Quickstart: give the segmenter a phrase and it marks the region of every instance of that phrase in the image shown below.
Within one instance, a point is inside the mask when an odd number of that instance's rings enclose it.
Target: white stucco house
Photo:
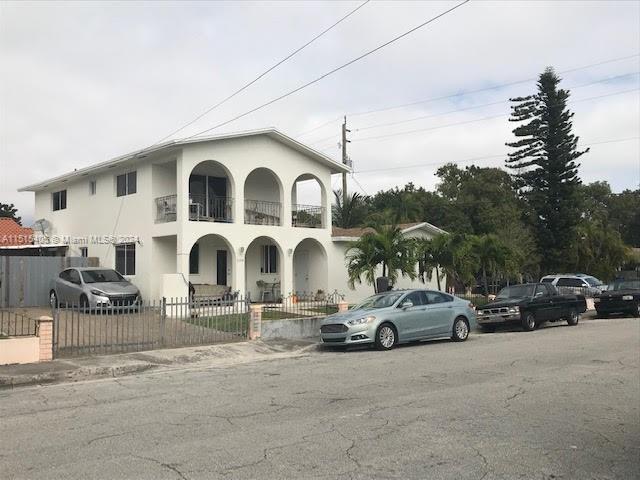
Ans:
[[[47,240],[68,244],[68,255],[98,257],[101,266],[115,268],[138,286],[145,298],[187,297],[189,281],[196,285],[223,285],[257,300],[271,300],[270,295],[288,295],[294,292],[338,291],[354,302],[372,293],[372,287],[365,284],[349,291],[344,256],[348,243],[363,233],[357,229],[331,229],[331,175],[350,171],[348,167],[271,128],[235,134],[168,142],[18,189],[35,192],[35,218],[45,219]],[[310,181],[317,182],[317,199],[309,204],[298,203],[298,184]],[[402,227],[407,235],[432,236],[443,232],[426,222]],[[398,287],[412,286],[403,279]]]

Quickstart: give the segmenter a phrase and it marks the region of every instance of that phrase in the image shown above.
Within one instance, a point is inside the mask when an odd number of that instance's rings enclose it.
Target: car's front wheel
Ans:
[[[571,309],[567,318],[567,321],[568,325],[573,326],[577,325],[579,321],[579,315],[576,309]]]
[[[533,331],[536,327],[536,320],[535,315],[531,312],[525,312],[522,318],[522,327],[524,331]]]
[[[457,317],[454,322],[453,327],[452,336],[452,340],[460,342],[468,339],[469,333],[469,326],[465,318],[461,317]]]
[[[390,350],[396,345],[397,341],[397,333],[395,329],[392,325],[388,323],[383,323],[378,329],[376,333],[375,345],[378,350]]]

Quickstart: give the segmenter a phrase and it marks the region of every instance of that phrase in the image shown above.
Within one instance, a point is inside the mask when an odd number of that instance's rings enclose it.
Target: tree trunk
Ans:
[[[488,297],[489,294],[488,289],[487,279],[486,270],[485,266],[482,267],[483,285],[484,289],[485,297]]]
[[[438,291],[441,291],[441,281],[439,273],[439,269],[437,265],[435,268],[436,272],[437,284]]]

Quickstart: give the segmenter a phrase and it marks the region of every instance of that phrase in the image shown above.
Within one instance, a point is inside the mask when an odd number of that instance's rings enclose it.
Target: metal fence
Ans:
[[[301,292],[283,298],[278,302],[263,304],[262,321],[272,320],[291,319],[322,317],[338,312],[338,302],[344,299],[344,295],[339,294],[337,291],[331,294],[326,294],[322,292],[311,293]]]
[[[0,337],[33,336],[37,334],[37,320],[20,313],[11,311],[0,310]]]
[[[245,224],[266,225],[278,226],[281,225],[281,212],[282,206],[280,202],[263,201],[246,199],[245,202]]]
[[[218,298],[208,302],[201,300],[197,304],[185,298],[146,302],[129,307],[112,307],[84,308],[77,305],[53,309],[54,329],[53,341],[54,357],[62,357],[131,352],[167,348],[203,345],[221,342],[232,342],[247,339],[249,316],[249,304],[242,298],[220,302]]]
[[[292,226],[296,227],[317,228],[323,228],[324,207],[320,206],[294,204],[292,207]]]
[[[177,205],[177,197],[175,194],[156,198],[155,200],[156,208],[156,217],[155,222],[160,223],[171,222],[176,221]]]
[[[49,290],[51,286],[51,282],[63,269],[71,267],[79,267],[98,266],[98,259],[93,257],[48,257],[26,256],[14,256],[10,257],[0,257],[0,307],[4,308],[11,307],[28,307],[49,305]]]

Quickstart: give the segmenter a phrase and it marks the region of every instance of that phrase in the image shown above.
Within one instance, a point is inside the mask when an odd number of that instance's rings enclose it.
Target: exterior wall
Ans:
[[[329,286],[331,291],[336,290],[340,293],[345,294],[345,299],[349,304],[357,303],[369,296],[374,294],[374,286],[366,283],[364,279],[362,284],[355,284],[355,289],[350,289],[348,285],[348,278],[346,262],[346,251],[348,247],[348,242],[341,241],[337,241],[332,244],[330,252]],[[419,279],[413,281],[406,277],[400,277],[394,287],[399,289],[416,288],[425,288],[437,290],[437,282],[434,276],[431,282],[422,283]],[[405,234],[409,237],[413,237],[432,238],[432,235],[423,230],[416,230]],[[380,267],[377,272],[376,276],[382,276],[382,270]],[[440,284],[444,287],[446,284],[446,279]]]
[[[302,239],[313,238],[328,251],[332,243],[329,217],[330,207],[331,173],[329,167],[267,136],[254,136],[185,145],[174,151],[152,154],[126,166],[119,166],[97,175],[56,185],[35,194],[35,216],[51,221],[50,235],[73,237],[97,236],[136,237],[141,241],[136,246],[136,274],[128,277],[138,287],[145,298],[158,298],[169,291],[163,285],[165,274],[181,293],[173,296],[183,296],[189,276],[189,255],[192,245],[200,238],[209,234],[220,235],[229,244],[228,269],[228,282],[234,289],[244,293],[247,286],[245,260],[249,245],[258,237],[268,237],[280,248],[282,295],[293,293],[293,252]],[[208,160],[218,162],[228,171],[233,189],[233,223],[199,222],[189,220],[189,176],[197,165]],[[282,226],[244,225],[245,180],[254,170],[261,167],[271,170],[278,178],[280,190],[275,198],[282,202]],[[317,178],[322,186],[326,228],[303,228],[291,226],[291,191],[297,177],[310,175]],[[72,244],[68,255],[79,255],[79,247],[87,245],[89,255],[98,258],[101,266],[115,268],[115,248],[109,243]],[[155,197],[177,194],[176,222],[156,223]],[[115,176],[133,170],[137,170],[137,193],[120,197],[116,197]],[[201,248],[201,276],[215,280],[215,258],[207,265],[207,248]],[[53,211],[51,193],[67,188],[67,206],[65,210]],[[272,179],[265,176],[263,182],[255,175],[246,188],[256,190],[272,183]],[[89,180],[97,180],[96,195],[89,195]],[[263,192],[275,196],[275,191]],[[259,272],[259,258],[256,264]]]
[[[13,337],[6,339],[0,339],[0,365],[34,363],[40,361],[40,339],[36,336],[28,337]]]

